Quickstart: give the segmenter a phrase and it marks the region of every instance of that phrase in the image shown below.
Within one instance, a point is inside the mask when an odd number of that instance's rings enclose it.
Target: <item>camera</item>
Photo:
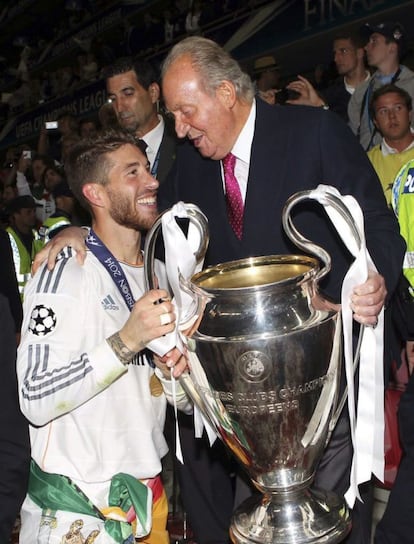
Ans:
[[[52,129],[57,129],[58,127],[58,121],[49,121],[45,123],[45,128],[49,130]]]
[[[292,89],[291,89],[284,87],[275,93],[275,99],[277,104],[284,104],[289,100],[294,100],[299,98],[300,97],[300,93]]]

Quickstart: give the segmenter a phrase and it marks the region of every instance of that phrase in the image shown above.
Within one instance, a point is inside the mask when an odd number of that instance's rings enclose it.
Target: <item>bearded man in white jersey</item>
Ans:
[[[185,358],[175,349],[161,359],[148,355],[147,343],[175,330],[175,313],[167,291],[160,288],[145,293],[141,244],[141,233],[151,227],[157,214],[157,180],[151,176],[147,159],[128,134],[106,133],[98,138],[79,142],[72,150],[66,167],[69,183],[74,194],[92,213],[92,226],[87,239],[88,250],[84,266],[80,265],[71,247],[63,249],[53,272],[42,266],[28,284],[17,367],[21,409],[30,422],[32,462],[28,493],[22,509],[21,544],[34,542],[56,544],[70,541],[74,533],[83,541],[108,544],[140,541],[151,544],[169,544],[166,528],[168,505],[160,477],[161,459],[168,451],[163,432],[167,399],[173,398],[171,375],[178,376],[186,366]],[[189,411],[192,407],[178,384],[174,395],[179,408]],[[163,270],[159,262],[157,266],[159,284],[163,286]]]

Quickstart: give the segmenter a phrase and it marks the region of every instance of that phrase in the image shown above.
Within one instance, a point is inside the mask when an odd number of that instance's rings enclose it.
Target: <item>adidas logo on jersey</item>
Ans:
[[[102,306],[103,306],[104,310],[119,310],[119,307],[114,300],[111,295],[107,295],[101,302]]]

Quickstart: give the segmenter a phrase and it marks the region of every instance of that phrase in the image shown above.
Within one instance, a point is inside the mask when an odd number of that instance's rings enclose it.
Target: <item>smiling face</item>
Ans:
[[[411,112],[408,108],[404,98],[399,94],[395,92],[391,92],[378,97],[373,108],[375,113],[374,122],[377,128],[389,143],[407,138],[410,139],[412,138],[410,127],[411,121]]]
[[[116,75],[107,79],[107,93],[121,126],[134,135],[141,136],[148,132],[158,124],[158,118],[155,105],[159,98],[159,88],[156,83],[152,83],[148,89],[144,89],[138,82],[134,70]]]
[[[100,186],[102,201],[112,219],[116,224],[140,231],[150,229],[158,214],[157,209],[157,196],[158,183],[156,179],[152,177],[149,171],[149,164],[147,159],[137,147],[131,144],[126,144],[108,154],[109,164],[110,164],[107,176],[107,183]]]
[[[157,197],[158,181],[150,174],[148,160],[136,146],[128,142],[113,151],[106,153],[105,158],[101,157],[105,162],[103,167],[105,174],[100,182],[89,182],[82,186],[83,197],[90,203],[95,224],[104,225],[115,233],[118,226],[137,231],[149,230],[158,215],[157,206]]]
[[[223,81],[221,86],[211,93],[205,89],[200,74],[195,71],[188,56],[182,56],[172,63],[166,72],[163,79],[163,94],[166,106],[170,113],[174,116],[177,135],[181,138],[186,137],[190,139],[202,156],[217,160],[222,159],[232,148],[237,137],[239,129],[233,111],[236,99],[233,85],[227,81]]]

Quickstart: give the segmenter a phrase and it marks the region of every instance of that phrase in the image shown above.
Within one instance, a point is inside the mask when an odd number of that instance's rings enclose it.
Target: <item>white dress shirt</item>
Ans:
[[[151,172],[156,178],[156,172],[153,172],[153,169],[162,140],[164,132],[165,122],[161,115],[158,115],[159,123],[152,130],[145,134],[143,138],[141,138],[147,145],[146,151],[147,157],[150,163]]]
[[[235,169],[235,176],[239,184],[241,195],[244,203],[246,197],[249,172],[251,150],[254,134],[256,114],[256,102],[254,100],[247,120],[234,145],[231,152],[236,158]],[[224,182],[224,174],[222,169],[223,188],[225,187]]]

